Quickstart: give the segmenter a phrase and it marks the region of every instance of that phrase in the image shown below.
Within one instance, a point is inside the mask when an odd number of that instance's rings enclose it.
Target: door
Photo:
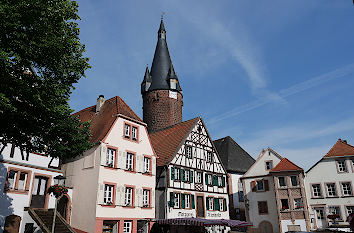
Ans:
[[[63,195],[59,200],[57,206],[57,210],[62,216],[65,220],[68,220],[68,212],[67,214],[68,207],[68,203],[69,201],[67,196]]]
[[[273,228],[271,223],[267,221],[262,221],[259,225],[259,227],[260,233],[273,233]]]
[[[204,205],[204,201],[203,196],[197,196],[197,217],[205,217]]]
[[[46,177],[40,176],[36,176],[34,180],[33,189],[32,193],[31,206],[29,207],[36,208],[43,208],[45,207],[46,197],[46,191],[48,182],[48,178]]]
[[[316,218],[316,222],[317,228],[325,228],[326,226],[326,222],[324,214],[324,209],[323,207],[321,208],[315,208]]]

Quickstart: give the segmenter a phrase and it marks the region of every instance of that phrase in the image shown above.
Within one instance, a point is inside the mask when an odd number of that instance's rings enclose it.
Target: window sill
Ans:
[[[342,195],[341,198],[343,198],[354,197],[354,195]]]
[[[144,172],[144,173],[141,174],[147,176],[152,176],[152,172],[147,172],[149,173]]]
[[[290,213],[291,212],[290,209],[285,209],[287,210],[280,210],[281,213]]]
[[[117,170],[118,168],[113,166],[113,167],[107,165],[103,165],[103,167],[108,169]]]
[[[136,207],[134,206],[122,206],[123,208],[134,209]]]
[[[22,194],[27,195],[29,190],[16,190],[12,189],[4,191],[6,193],[7,193]]]
[[[132,170],[128,170],[126,169],[123,171],[131,173],[136,173],[136,171]]]
[[[324,199],[324,197],[311,197],[311,199]]]
[[[114,203],[112,204],[101,204],[102,207],[109,208],[115,208],[116,207]]]
[[[339,196],[328,196],[325,198],[339,198]]]
[[[152,209],[152,207],[150,206],[148,207],[141,207],[141,209]]]

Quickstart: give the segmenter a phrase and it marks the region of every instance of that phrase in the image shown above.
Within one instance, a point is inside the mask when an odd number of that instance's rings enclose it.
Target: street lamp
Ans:
[[[55,224],[57,208],[58,198],[59,200],[62,196],[62,193],[66,190],[64,186],[65,182],[65,177],[61,175],[58,175],[54,177],[54,181],[55,185],[50,187],[51,189],[51,191],[54,195],[56,199],[55,202],[55,206],[53,219],[52,230],[51,232],[54,233],[55,231]]]

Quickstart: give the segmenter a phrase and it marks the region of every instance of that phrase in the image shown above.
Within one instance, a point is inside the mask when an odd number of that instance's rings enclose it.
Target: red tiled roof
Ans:
[[[154,149],[158,157],[157,162],[157,166],[161,166],[166,164],[174,154],[183,140],[191,130],[194,125],[196,124],[199,119],[199,117],[174,125],[162,130],[152,133],[149,135]]]
[[[271,168],[271,172],[275,172],[288,171],[302,171],[304,170],[286,158],[283,158],[272,170]]]
[[[338,139],[338,140],[330,150],[324,157],[335,157],[347,155],[354,155],[354,146],[347,144],[348,143],[344,140]]]
[[[77,116],[82,122],[91,121],[91,127],[90,127],[92,135],[90,141],[94,143],[101,140],[106,136],[113,124],[118,114],[120,114],[135,120],[142,122],[142,121],[134,112],[118,95],[113,98],[106,100],[98,113],[96,115],[96,105],[91,106],[84,109],[73,114],[73,116]]]

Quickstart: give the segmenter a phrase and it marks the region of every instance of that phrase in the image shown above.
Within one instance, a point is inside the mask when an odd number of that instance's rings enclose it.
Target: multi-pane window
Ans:
[[[337,161],[338,171],[341,172],[347,172],[346,161],[344,160],[337,160],[336,163]]]
[[[279,187],[286,187],[286,184],[285,177],[278,177],[279,185]]]
[[[329,206],[328,208],[329,214],[338,215],[340,220],[341,218],[340,207],[338,206]]]
[[[187,208],[187,209],[191,207],[191,195],[190,194],[186,194],[184,195],[185,199],[185,208]]]
[[[17,173],[17,171],[10,170],[8,174],[7,180],[8,184],[8,187],[6,188],[11,189],[15,189],[15,185]]]
[[[298,176],[290,176],[291,184],[293,186],[298,186],[299,185]]]
[[[184,170],[184,174],[185,178],[184,176],[184,181],[189,182],[190,180],[190,170]]]
[[[149,207],[150,195],[150,190],[144,189],[143,192],[143,207]]]
[[[225,210],[224,205],[224,199],[222,198],[220,198],[218,199],[219,203],[219,209],[220,211],[224,211]]]
[[[124,131],[124,135],[126,138],[130,138],[130,125],[126,124],[125,125]]]
[[[322,197],[321,188],[320,184],[313,184],[312,187],[313,193],[313,197]]]
[[[208,162],[212,162],[212,152],[208,151],[207,150],[206,161]]]
[[[150,158],[146,157],[144,157],[144,173],[149,173],[150,171]]]
[[[180,168],[175,168],[175,180],[180,180]]]
[[[213,203],[214,205],[214,199],[212,197],[208,197],[207,200],[209,209],[208,207],[208,210],[213,210],[214,208]]]
[[[197,172],[196,175],[196,183],[202,183],[202,173],[201,172]]]
[[[126,186],[125,193],[125,205],[128,206],[132,206],[132,202],[133,188],[127,187]]]
[[[134,154],[127,152],[126,165],[126,169],[132,171],[133,169]]]
[[[346,196],[350,196],[352,195],[352,191],[351,184],[350,182],[343,182],[342,185],[343,195]]]
[[[294,208],[297,209],[302,209],[303,207],[303,203],[301,198],[296,198],[298,199],[294,199]]]
[[[258,201],[258,210],[259,214],[268,214],[268,210],[267,201]]]
[[[137,139],[137,131],[138,131],[137,127],[134,127],[133,125],[132,130],[132,140],[136,141]]]
[[[113,203],[113,194],[114,186],[112,185],[107,185],[106,183],[105,187],[104,198],[104,204],[108,205],[112,205]]]
[[[110,167],[113,167],[114,165],[115,159],[115,155],[116,151],[113,149],[108,148],[107,151],[106,165]]]
[[[348,217],[350,214],[354,213],[354,206],[346,206],[347,212]]]
[[[131,233],[132,231],[132,221],[124,221],[123,232],[126,233]]]
[[[187,145],[186,146],[186,157],[188,158],[192,158],[192,147]]]
[[[267,161],[265,162],[266,166],[266,170],[271,170],[273,167],[273,162],[271,161]]]
[[[207,184],[209,185],[213,185],[213,178],[211,174],[208,174],[207,177],[208,177],[208,181]]]
[[[265,190],[264,187],[264,181],[262,180],[257,180],[256,183],[257,191],[264,191]]]
[[[180,208],[180,193],[174,193],[174,208]]]
[[[329,197],[333,197],[337,196],[336,188],[335,183],[329,183],[327,184],[326,185],[327,189],[327,193]]]
[[[289,203],[288,199],[281,199],[281,210],[288,210],[289,208]]]
[[[27,179],[27,173],[23,172],[20,172],[19,180],[18,181],[18,185],[17,189],[20,190],[25,190]]]
[[[221,187],[222,187],[222,176],[218,176],[218,186]]]

